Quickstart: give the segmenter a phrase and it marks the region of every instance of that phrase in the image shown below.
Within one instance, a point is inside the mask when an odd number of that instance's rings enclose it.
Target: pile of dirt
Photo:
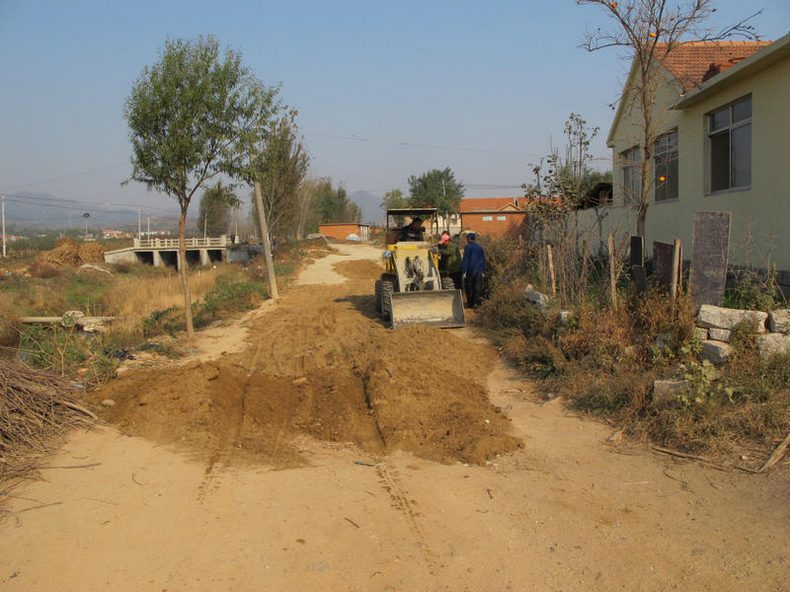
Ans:
[[[389,331],[367,314],[373,307],[373,295],[351,296],[343,288],[303,287],[283,299],[276,310],[262,317],[251,333],[253,347],[246,352],[206,363],[128,373],[92,395],[95,402],[110,398],[116,403],[102,412],[126,433],[144,436],[157,441],[180,444],[200,454],[226,449],[275,466],[289,466],[300,463],[299,439],[308,436],[327,442],[351,442],[368,453],[379,454],[398,449],[410,451],[421,457],[442,462],[480,463],[521,446],[521,441],[509,434],[509,420],[489,402],[484,382],[493,361],[491,351],[445,331],[421,326]]]
[[[372,277],[377,278],[383,272],[383,265],[374,261],[368,260],[358,260],[356,261],[342,261],[333,265],[333,269],[342,275],[352,280],[368,280]]]
[[[51,264],[60,267],[77,267],[86,263],[92,263],[103,262],[104,258],[104,248],[99,244],[94,242],[84,243],[80,243],[70,238],[62,238],[58,242],[55,248],[42,254],[39,259],[42,262]]]

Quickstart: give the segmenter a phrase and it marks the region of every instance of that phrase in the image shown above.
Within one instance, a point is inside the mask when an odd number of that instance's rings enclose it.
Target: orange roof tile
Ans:
[[[685,92],[696,86],[707,78],[725,70],[771,43],[771,41],[728,41],[702,42],[687,42],[675,46],[669,54],[661,57],[661,61],[666,69],[681,85]],[[658,43],[657,48],[657,55],[661,55],[665,49],[665,44]]]

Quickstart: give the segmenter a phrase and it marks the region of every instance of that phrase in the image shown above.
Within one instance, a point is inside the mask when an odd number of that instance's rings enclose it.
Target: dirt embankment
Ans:
[[[135,372],[124,376],[92,395],[95,403],[110,397],[116,404],[105,411],[105,416],[127,433],[186,447],[198,454],[214,454],[220,449],[275,466],[291,466],[305,462],[299,452],[299,438],[306,436],[330,442],[352,442],[367,453],[378,454],[397,449],[410,451],[421,457],[442,462],[478,463],[521,446],[521,441],[509,434],[509,420],[489,402],[484,382],[493,361],[491,351],[445,331],[423,327],[388,331],[375,318],[371,285],[379,267],[372,261],[349,261],[336,264],[335,269],[352,280],[338,287],[301,286],[293,290],[252,328],[247,351],[210,362]]]

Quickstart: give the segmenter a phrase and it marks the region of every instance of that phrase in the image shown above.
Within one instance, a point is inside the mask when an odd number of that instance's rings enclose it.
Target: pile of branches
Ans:
[[[0,359],[0,481],[20,476],[34,468],[33,460],[37,456],[50,451],[57,438],[73,427],[90,425],[98,418],[84,407],[75,396],[76,387],[66,379],[52,374],[32,369],[17,361]]]

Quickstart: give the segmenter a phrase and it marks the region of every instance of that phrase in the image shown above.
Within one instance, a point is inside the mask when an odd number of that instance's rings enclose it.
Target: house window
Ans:
[[[635,204],[641,202],[641,183],[640,179],[641,159],[641,154],[639,146],[635,146],[621,153],[623,178],[622,185],[626,204]]]
[[[710,192],[749,187],[751,183],[751,123],[752,109],[751,95],[707,115],[710,168]]]
[[[491,221],[493,220],[493,216],[483,216],[482,219],[485,223],[487,221]]]
[[[678,134],[676,130],[660,136],[655,142],[654,149],[655,189],[655,202],[678,199],[679,195],[678,176]]]
[[[506,221],[507,217],[503,215],[499,215],[501,216],[497,216],[497,220],[500,221]]]

